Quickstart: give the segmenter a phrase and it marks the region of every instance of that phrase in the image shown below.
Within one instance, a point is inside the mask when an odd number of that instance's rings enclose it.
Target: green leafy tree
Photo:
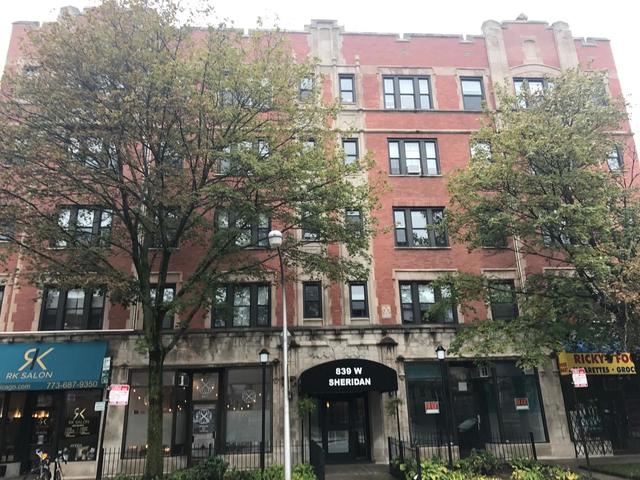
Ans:
[[[20,274],[41,287],[98,289],[108,292],[111,301],[126,306],[141,305],[143,326],[138,345],[148,357],[149,404],[147,476],[158,477],[162,475],[162,374],[166,356],[187,333],[191,320],[204,316],[215,302],[215,287],[235,277],[269,278],[277,264],[275,252],[253,248],[265,245],[270,224],[284,232],[283,252],[290,268],[321,273],[333,280],[363,275],[366,270],[368,241],[374,227],[370,213],[376,202],[375,187],[361,180],[370,166],[366,158],[347,166],[337,143],[340,133],[331,127],[335,108],[321,105],[321,81],[311,61],[294,57],[293,48],[277,29],[244,35],[224,24],[195,28],[194,19],[208,18],[209,11],[184,12],[173,1],[107,0],[80,16],[68,15],[33,32],[25,48],[27,68],[6,74],[0,104],[0,218],[12,219],[11,243],[24,260]],[[169,272],[176,267],[176,256],[192,264],[174,298],[165,295]],[[180,319],[174,329],[163,329],[163,321],[168,313]],[[346,210],[361,212],[360,223],[345,215]],[[296,233],[302,227],[313,245]],[[336,245],[345,245],[345,256]],[[301,99],[300,85],[307,87]]]
[[[640,306],[637,250],[640,237],[640,205],[635,185],[635,151],[627,150],[629,135],[623,103],[609,98],[604,75],[570,70],[553,79],[544,92],[530,92],[525,88],[518,97],[498,91],[499,110],[486,112],[487,122],[473,138],[474,154],[468,168],[459,171],[450,179],[451,207],[447,224],[453,236],[472,250],[499,243],[527,262],[557,268],[529,275],[517,291],[520,315],[514,320],[479,322],[461,332],[454,345],[457,351],[481,355],[509,351],[523,354],[523,363],[537,363],[551,351],[563,350],[569,343],[581,341],[622,350],[637,347],[639,338],[638,310]],[[455,283],[456,299],[463,299],[467,310],[492,296],[491,284],[480,277],[466,273],[447,280]],[[616,169],[616,150],[627,159],[625,168]],[[612,170],[606,168],[609,157]]]

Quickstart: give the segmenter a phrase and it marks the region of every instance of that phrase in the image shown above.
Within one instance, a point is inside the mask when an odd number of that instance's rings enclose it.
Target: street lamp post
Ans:
[[[455,424],[452,397],[451,399],[450,389],[446,373],[446,367],[445,362],[446,354],[446,350],[441,344],[436,349],[436,353],[438,361],[440,367],[441,379],[443,386],[443,395],[447,403],[447,412],[450,421],[449,434],[449,440],[447,443],[449,465],[452,466],[453,459],[452,454],[452,445],[455,429]]]
[[[262,349],[259,354],[260,363],[262,368],[262,398],[261,427],[260,461],[261,479],[264,479],[265,461],[265,421],[266,389],[266,369],[269,359],[269,353],[267,349]]]
[[[280,268],[280,280],[282,295],[282,324],[283,366],[283,376],[284,396],[283,400],[284,410],[283,420],[284,428],[284,468],[285,480],[291,480],[291,464],[290,431],[289,398],[288,348],[287,312],[286,303],[285,276],[283,257],[281,247],[283,240],[282,232],[278,230],[273,230],[269,232],[268,237],[270,248],[276,248],[278,253]]]

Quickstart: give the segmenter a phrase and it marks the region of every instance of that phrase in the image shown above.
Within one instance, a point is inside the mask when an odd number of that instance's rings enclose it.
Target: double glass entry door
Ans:
[[[366,460],[370,458],[368,423],[368,407],[366,398],[362,396],[355,397],[331,398],[323,399],[320,403],[320,420],[322,427],[322,443],[327,456],[327,460],[331,462],[346,462],[360,460]]]

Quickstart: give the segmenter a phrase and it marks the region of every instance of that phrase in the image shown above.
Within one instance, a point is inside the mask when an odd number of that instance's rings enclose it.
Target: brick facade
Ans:
[[[552,76],[567,68],[606,71],[612,96],[622,93],[609,42],[604,39],[574,39],[567,24],[520,21],[499,22],[487,21],[482,26],[482,35],[469,36],[413,34],[402,37],[392,34],[346,32],[334,21],[316,20],[299,32],[287,32],[298,56],[312,55],[319,58],[318,71],[325,76],[325,99],[332,100],[339,98],[338,77],[341,73],[354,75],[356,103],[344,105],[337,118],[338,126],[353,128],[360,153],[368,152],[376,162],[369,179],[382,177],[390,187],[381,197],[381,209],[375,213],[381,226],[392,227],[394,207],[448,207],[447,178],[457,169],[464,168],[470,158],[469,137],[483,120],[480,112],[463,110],[460,77],[481,78],[487,104],[495,106],[494,90],[498,86],[513,88],[512,77]],[[444,325],[402,326],[399,281],[431,281],[441,272],[469,271],[521,282],[525,275],[553,266],[537,258],[523,258],[507,250],[485,249],[469,253],[463,244],[432,248],[395,247],[393,227],[372,239],[370,276],[367,280],[369,318],[349,318],[349,289],[343,284],[324,285],[323,319],[303,320],[300,284],[288,285],[289,321],[295,342],[289,374],[296,378],[306,369],[321,362],[345,358],[365,358],[391,366],[398,372],[402,430],[409,431],[405,369],[406,363],[435,360],[435,346],[449,344],[457,327]],[[113,361],[113,383],[129,383],[131,370],[144,367],[145,360],[135,350],[136,331],[141,327],[136,311],[111,304],[106,308],[103,331],[61,332],[38,332],[41,308],[40,292],[14,275],[20,267],[20,259],[13,256],[0,273],[0,285],[4,285],[4,297],[0,312],[0,342],[107,340]],[[193,324],[193,331],[170,356],[167,364],[176,370],[257,366],[257,352],[264,346],[279,358],[280,290],[272,286],[272,329],[211,332],[210,319],[204,317]],[[557,369],[551,362],[539,369],[537,379],[543,401],[547,438],[537,446],[540,455],[569,456],[573,454]],[[433,176],[390,175],[388,139],[435,140],[440,173]],[[383,76],[429,77],[432,109],[424,111],[384,109]],[[386,462],[386,437],[395,433],[395,419],[383,414],[384,395],[372,392],[368,394],[371,461]],[[121,447],[127,408],[115,407],[109,410],[104,445]],[[20,68],[24,33],[38,24],[22,22],[14,24],[6,69]],[[273,365],[273,432],[281,430],[279,410],[282,382],[280,366]],[[179,252],[172,266],[178,288],[192,266],[192,258]],[[89,475],[94,462],[76,462],[67,468],[78,475]],[[294,438],[300,439],[300,419],[294,414]],[[488,317],[490,308],[480,305],[480,317]],[[471,321],[458,311],[458,324]]]

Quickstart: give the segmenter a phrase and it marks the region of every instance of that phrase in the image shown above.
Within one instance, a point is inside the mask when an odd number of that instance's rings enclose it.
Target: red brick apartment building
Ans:
[[[567,24],[520,20],[503,22],[485,21],[480,36],[346,32],[335,20],[315,20],[302,31],[288,33],[297,53],[319,58],[318,70],[326,76],[326,98],[343,100],[338,125],[354,129],[354,137],[342,140],[348,156],[371,152],[376,164],[370,175],[384,174],[390,186],[377,213],[380,223],[396,227],[370,241],[372,260],[368,281],[354,284],[325,284],[314,278],[288,286],[292,344],[290,375],[293,405],[302,394],[312,397],[318,406],[311,415],[310,436],[324,448],[328,461],[388,461],[387,438],[398,432],[416,442],[427,441],[448,428],[442,413],[427,412],[426,402],[439,401],[440,412],[450,411],[450,402],[441,397],[442,380],[435,347],[448,346],[466,317],[454,308],[434,323],[421,324],[420,308],[443,294],[429,284],[443,272],[470,271],[516,286],[528,274],[549,267],[537,259],[519,257],[510,251],[490,249],[468,253],[467,249],[431,232],[425,245],[413,245],[410,233],[427,232],[447,206],[447,176],[467,163],[470,156],[469,137],[481,124],[480,101],[495,106],[495,87],[518,88],[524,79],[532,89],[567,67],[606,71],[612,96],[622,93],[609,41],[599,38],[574,38]],[[99,375],[105,354],[112,358],[112,383],[131,385],[129,405],[108,408],[103,446],[129,449],[146,445],[145,360],[135,351],[136,333],[142,326],[136,309],[127,310],[79,290],[41,292],[14,275],[20,261],[14,257],[0,273],[0,425],[0,476],[16,474],[35,448],[70,448],[72,461],[65,471],[72,476],[93,475],[102,414],[93,405],[104,397]],[[195,325],[185,342],[170,354],[165,381],[164,436],[168,455],[188,456],[194,446],[212,444],[218,452],[238,443],[260,441],[260,408],[253,408],[261,383],[258,353],[266,344],[272,359],[280,357],[278,289],[276,285],[247,285],[267,289],[272,327],[218,328],[209,324]],[[446,368],[453,406],[456,456],[480,445],[516,442],[531,431],[539,456],[573,457],[570,384],[554,360],[529,372],[517,369],[514,356],[504,355],[486,369],[459,358],[446,358]],[[590,394],[605,451],[640,447],[640,387],[634,375],[590,377]],[[267,404],[267,439],[281,438],[282,363],[270,363]],[[37,22],[16,22],[13,27],[6,68],[21,66],[20,43]],[[49,369],[36,366],[29,375],[10,385],[4,379],[36,354]],[[486,306],[486,317],[518,314],[515,301]],[[385,404],[395,389],[401,401],[398,421],[385,413]],[[189,272],[187,260],[177,263],[173,273],[176,290]],[[65,318],[75,308],[82,318],[74,330],[64,330]],[[301,440],[301,419],[293,407],[293,441]],[[200,411],[211,415],[208,425],[194,424]],[[77,411],[84,412],[83,422],[77,423]]]

